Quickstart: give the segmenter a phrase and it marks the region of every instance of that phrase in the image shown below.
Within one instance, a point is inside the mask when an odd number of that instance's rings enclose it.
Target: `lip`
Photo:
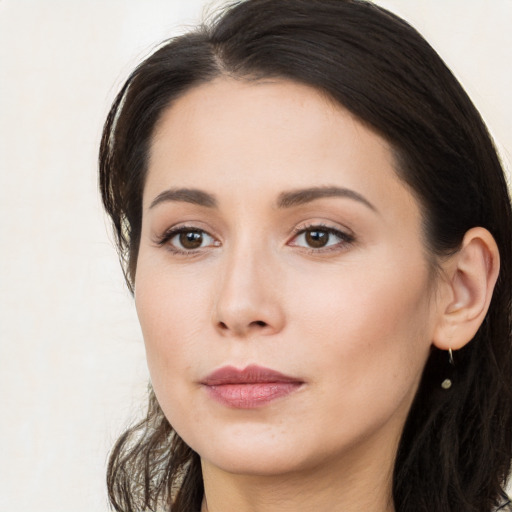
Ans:
[[[213,399],[222,404],[232,408],[249,409],[262,407],[273,401],[291,394],[305,383],[301,380],[281,373],[271,369],[254,365],[250,365],[243,369],[238,369],[232,366],[225,366],[208,375],[201,383]]]

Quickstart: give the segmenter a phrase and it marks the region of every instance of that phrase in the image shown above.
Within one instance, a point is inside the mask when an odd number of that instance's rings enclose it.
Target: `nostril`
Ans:
[[[231,325],[229,322],[227,323],[223,321],[219,321],[217,325],[218,329],[221,331],[227,332],[231,331],[239,333],[239,334],[243,332],[248,332],[253,329],[258,330],[270,326],[267,322],[259,320],[257,321],[253,321],[248,324],[240,325],[235,322]]]

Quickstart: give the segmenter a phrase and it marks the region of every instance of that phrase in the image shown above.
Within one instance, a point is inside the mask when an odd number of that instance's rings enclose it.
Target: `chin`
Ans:
[[[284,450],[267,449],[257,446],[241,449],[233,447],[228,450],[222,450],[222,453],[208,453],[201,457],[201,459],[225,472],[239,475],[265,477],[274,477],[291,473],[306,471],[315,465],[303,459],[295,453]]]
[[[275,476],[301,470],[313,465],[306,446],[297,437],[285,432],[279,432],[269,426],[261,425],[257,428],[245,425],[239,425],[238,428],[234,426],[223,433],[218,429],[209,433],[212,435],[205,435],[204,431],[196,436],[189,436],[185,435],[182,437],[193,450],[197,452],[203,461],[228,473],[258,476]]]

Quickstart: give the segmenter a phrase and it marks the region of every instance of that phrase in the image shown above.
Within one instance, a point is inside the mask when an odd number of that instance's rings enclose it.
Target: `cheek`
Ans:
[[[338,281],[332,278],[323,284],[328,284],[327,292],[319,281],[308,289],[307,298],[301,305],[295,304],[295,314],[302,343],[289,352],[290,356],[308,362],[308,371],[321,390],[318,410],[331,412],[321,416],[323,435],[327,438],[331,435],[335,443],[343,432],[358,432],[362,435],[393,419],[401,427],[414,397],[430,348],[428,329],[429,307],[421,274],[414,279],[395,273],[387,273],[385,279],[377,274],[358,274],[354,271]]]
[[[309,283],[306,294],[300,299],[289,298],[295,301],[291,309],[300,329],[301,337],[316,341],[307,347],[310,356],[319,359],[319,364],[331,369],[333,378],[340,380],[342,385],[349,385],[353,379],[360,380],[364,377],[367,382],[377,382],[379,386],[385,381],[400,379],[407,383],[418,379],[429,352],[432,329],[428,290],[428,274],[423,266],[404,267],[379,271],[378,267],[367,266],[359,272],[355,267],[343,269]]]
[[[142,262],[138,269],[135,291],[135,304],[145,343],[148,365],[154,387],[158,389],[158,382],[165,380],[177,380],[178,376],[190,370],[192,364],[191,357],[205,328],[206,311],[209,311],[205,280],[201,287],[191,284],[195,281],[192,276],[184,276],[177,273],[171,277],[162,269],[157,266],[147,265]]]

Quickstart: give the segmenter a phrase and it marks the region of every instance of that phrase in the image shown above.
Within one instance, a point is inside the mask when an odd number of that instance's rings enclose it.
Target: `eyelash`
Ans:
[[[356,240],[353,234],[342,231],[324,224],[314,224],[303,227],[298,227],[293,230],[295,234],[292,240],[296,240],[300,235],[304,235],[308,232],[312,232],[317,231],[326,233],[339,239],[338,243],[318,248],[308,247],[295,245],[293,246],[298,247],[312,254],[324,253],[334,251],[340,251],[340,245],[342,249],[351,246]]]
[[[187,255],[192,256],[199,253],[204,248],[192,249],[181,249],[176,247],[169,243],[172,239],[181,234],[188,233],[196,233],[205,234],[209,237],[213,239],[213,237],[206,231],[195,226],[186,226],[186,225],[169,229],[156,239],[156,244],[159,246],[165,246],[172,253],[180,255]],[[218,241],[217,243],[213,245],[219,245]]]
[[[297,239],[298,237],[307,233],[317,231],[326,233],[339,239],[339,242],[327,246],[316,248],[291,244],[292,246],[297,247],[312,254],[323,253],[333,251],[340,250],[340,245],[344,247],[350,246],[355,242],[355,238],[353,234],[341,231],[332,227],[322,224],[313,224],[302,227],[298,227],[294,229],[294,234],[292,241]],[[197,254],[208,247],[202,247],[195,249],[181,249],[168,243],[174,238],[181,234],[188,233],[198,233],[209,237],[215,240],[208,232],[195,226],[181,226],[169,229],[156,239],[157,246],[166,246],[169,251],[175,254],[192,256]],[[217,246],[221,244],[217,241],[212,246]]]

